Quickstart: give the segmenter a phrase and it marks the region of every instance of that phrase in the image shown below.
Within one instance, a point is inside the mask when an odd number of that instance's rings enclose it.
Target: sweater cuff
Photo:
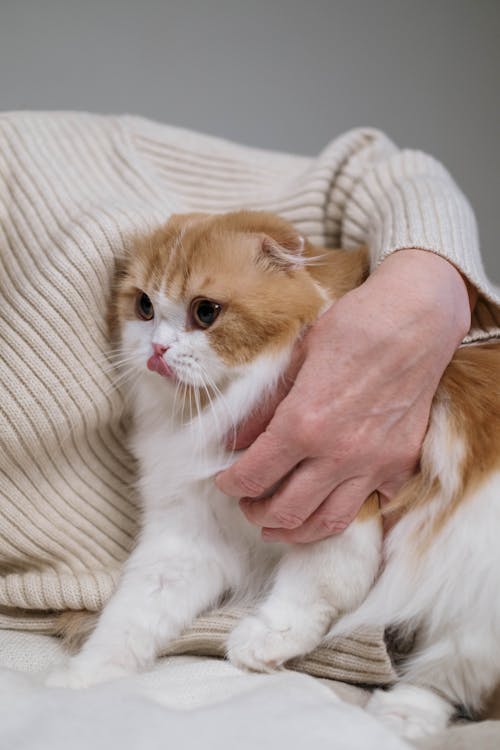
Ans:
[[[469,203],[448,172],[436,159],[422,152],[406,150],[397,152],[376,164],[360,176],[345,206],[343,229],[346,244],[352,244],[355,237],[360,238],[360,229],[365,228],[364,242],[369,246],[372,271],[390,254],[400,249],[415,248],[434,252],[450,261],[482,295],[477,308],[484,322],[475,317],[472,330],[466,340],[476,340],[498,334],[500,330],[500,297],[487,278],[481,259],[476,221]]]
[[[467,200],[443,166],[430,156],[418,151],[400,151],[368,170],[359,181],[345,210],[345,228],[348,232],[352,219],[361,219],[355,215],[362,207],[364,215],[362,219],[368,231],[367,239],[370,247],[372,268],[376,267],[387,255],[399,249],[414,247],[436,252],[445,257],[460,268],[467,275],[484,275],[479,249],[478,233],[473,212]]]

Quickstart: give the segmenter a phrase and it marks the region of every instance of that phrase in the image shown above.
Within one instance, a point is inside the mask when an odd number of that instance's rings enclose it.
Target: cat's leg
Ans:
[[[432,634],[417,643],[416,654],[407,660],[402,670],[401,681],[393,689],[375,691],[366,708],[372,714],[404,738],[413,740],[445,729],[458,707],[475,714],[482,707],[500,680],[500,661],[496,631],[486,619],[482,622],[476,622],[474,627],[464,626],[450,620],[447,635],[442,634],[440,640]]]
[[[201,532],[194,541],[193,533],[173,534],[171,529],[149,529],[127,562],[118,588],[104,609],[94,631],[78,655],[69,659],[68,664],[49,675],[47,684],[54,686],[84,687],[119,677],[151,666],[155,658],[168,643],[177,637],[201,612],[215,603],[225,590],[235,583],[237,560],[230,550],[212,542]]]
[[[454,706],[446,699],[431,689],[403,682],[388,690],[376,690],[367,705],[366,710],[382,722],[390,729],[402,737],[411,740],[426,736],[444,730],[455,712]]]
[[[473,492],[459,504],[439,533],[430,538],[423,522],[427,514],[433,521],[435,510],[447,502],[446,496],[435,496],[432,502],[401,518],[387,540],[388,553],[386,567],[369,608],[360,618],[364,623],[379,622],[381,613],[387,623],[399,621],[416,634],[415,649],[400,668],[401,682],[392,690],[374,695],[368,706],[369,710],[406,737],[416,738],[445,727],[456,706],[464,707],[468,712],[478,713],[500,680],[500,599],[498,595],[500,560],[499,532],[500,526],[500,476],[497,472],[472,488]],[[446,450],[442,449],[442,464],[447,465]],[[423,538],[425,555],[417,548]],[[420,537],[414,532],[423,528],[424,537]]]
[[[290,659],[310,652],[320,643],[334,619],[358,606],[365,597],[372,585],[380,564],[382,540],[382,528],[377,506],[372,513],[364,514],[340,534],[316,543],[291,546],[285,553],[278,566],[274,583],[269,594],[254,614],[243,619],[228,637],[227,657],[237,666],[257,671],[269,671],[278,667]]]

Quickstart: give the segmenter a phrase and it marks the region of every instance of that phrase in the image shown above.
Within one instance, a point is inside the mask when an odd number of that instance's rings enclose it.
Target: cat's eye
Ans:
[[[136,313],[140,319],[147,321],[154,318],[154,308],[152,303],[150,299],[146,293],[139,291],[136,297]]]
[[[193,322],[196,326],[205,329],[210,327],[214,323],[221,311],[222,307],[219,303],[206,299],[199,298],[192,301],[191,314]]]

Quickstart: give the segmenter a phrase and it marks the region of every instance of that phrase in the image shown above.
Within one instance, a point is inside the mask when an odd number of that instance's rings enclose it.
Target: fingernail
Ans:
[[[217,488],[223,492],[225,492],[224,487],[224,471],[220,471],[220,472],[216,474],[214,478],[214,482]]]
[[[242,511],[246,514],[247,514],[250,509],[251,509],[255,502],[253,498],[245,497],[239,499],[239,506]]]
[[[239,498],[240,494],[237,490],[236,492],[229,481],[229,487],[228,485],[228,481],[226,477],[225,478],[226,471],[222,471],[215,475],[214,482],[216,487],[224,494],[230,497]]]
[[[276,539],[276,533],[275,531],[271,529],[263,528],[261,534],[263,540],[266,541],[272,541]]]

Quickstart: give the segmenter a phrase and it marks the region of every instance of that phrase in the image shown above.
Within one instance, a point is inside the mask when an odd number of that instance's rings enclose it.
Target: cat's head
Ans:
[[[113,324],[130,367],[154,378],[164,377],[166,382],[187,384],[198,388],[220,386],[234,378],[261,355],[279,353],[290,347],[303,329],[314,321],[325,304],[325,295],[305,269],[304,240],[288,222],[271,214],[243,211],[222,215],[185,214],[172,216],[164,227],[135,243],[126,259],[118,281],[112,312]]]

